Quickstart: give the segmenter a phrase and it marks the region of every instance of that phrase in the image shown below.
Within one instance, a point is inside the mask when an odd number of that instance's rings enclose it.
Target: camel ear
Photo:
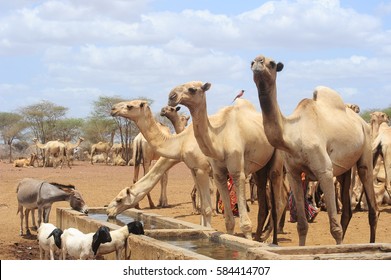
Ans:
[[[180,110],[180,106],[177,106],[176,109],[176,111],[179,111]]]
[[[145,104],[145,102],[140,102],[140,108],[143,108]]]
[[[129,195],[130,195],[130,188],[127,188],[126,190],[126,194]]]
[[[200,88],[204,91],[206,91],[210,89],[211,85],[210,83],[206,83]]]
[[[275,71],[279,72],[282,71],[284,66],[283,63],[279,62],[277,65],[277,70]]]

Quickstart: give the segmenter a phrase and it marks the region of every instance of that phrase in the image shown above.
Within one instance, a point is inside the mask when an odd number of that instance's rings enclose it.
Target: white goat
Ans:
[[[50,253],[50,259],[54,261],[54,253],[60,254],[61,250],[61,236],[63,232],[62,230],[56,227],[50,223],[41,223],[40,227],[38,228],[37,237],[39,245],[40,255],[40,260],[48,259]]]
[[[71,228],[65,229],[61,237],[62,243],[62,259],[65,260],[68,253],[71,257],[78,259],[94,259],[100,245],[107,242],[111,242],[111,236],[109,230],[109,228],[105,226],[101,226],[95,233],[89,233],[85,234],[77,229],[75,228]]]
[[[134,234],[139,235],[144,234],[144,229],[142,223],[138,221],[134,221],[129,223],[126,225],[116,230],[110,232],[111,237],[113,241],[103,244],[101,244],[98,250],[97,255],[102,255],[114,252],[116,252],[116,258],[118,261],[121,257],[121,254],[124,247],[125,247],[125,259],[127,259],[126,241],[129,234]]]

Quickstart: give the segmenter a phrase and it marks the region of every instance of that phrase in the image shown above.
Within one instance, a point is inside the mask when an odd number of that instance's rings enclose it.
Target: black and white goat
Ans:
[[[96,255],[100,245],[112,241],[112,240],[109,228],[105,226],[101,226],[95,233],[84,233],[75,228],[71,228],[65,229],[61,237],[62,243],[62,259],[65,260],[67,255],[77,259],[94,259]]]
[[[49,259],[49,254],[51,260],[54,260],[54,255],[56,252],[59,256],[61,252],[61,236],[63,232],[62,230],[56,227],[50,223],[41,223],[40,227],[38,228],[37,237],[39,245],[40,255],[41,260],[45,259]]]
[[[133,221],[122,227],[116,230],[111,231],[110,233],[112,241],[101,245],[98,250],[97,255],[103,255],[111,253],[115,251],[116,253],[116,258],[118,261],[121,257],[122,250],[125,248],[125,259],[129,258],[128,257],[126,243],[129,234],[144,235],[144,229],[142,223],[138,221]]]

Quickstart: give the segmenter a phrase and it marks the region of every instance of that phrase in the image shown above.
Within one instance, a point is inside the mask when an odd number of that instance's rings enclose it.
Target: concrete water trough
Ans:
[[[63,229],[71,227],[75,227],[84,232],[94,232],[100,225],[105,225],[114,230],[134,220],[142,221],[146,235],[129,235],[127,245],[130,252],[130,259],[141,260],[189,260],[216,259],[233,260],[237,259],[246,260],[285,260],[289,259],[300,260],[345,259],[350,260],[361,259],[366,260],[391,259],[391,243],[331,245],[327,246],[283,247],[252,241],[239,237],[222,233],[210,228],[152,213],[144,213],[140,210],[134,209],[128,209],[114,219],[107,221],[106,208],[90,208],[88,215],[66,208],[57,208],[57,226]],[[116,254],[104,255],[104,259],[114,259]]]

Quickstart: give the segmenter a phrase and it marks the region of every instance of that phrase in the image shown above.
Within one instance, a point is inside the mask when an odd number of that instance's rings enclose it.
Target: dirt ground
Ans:
[[[72,169],[65,168],[61,169],[45,168],[17,168],[8,163],[0,162],[0,186],[1,190],[0,203],[0,220],[2,221],[0,229],[0,260],[34,260],[39,259],[39,251],[36,239],[36,232],[32,231],[32,237],[19,236],[20,224],[20,219],[17,213],[16,185],[21,179],[29,177],[66,184],[73,184],[83,195],[89,207],[101,207],[108,204],[118,193],[122,189],[131,184],[133,176],[133,167],[107,166],[103,164],[91,165],[87,162],[76,162]],[[193,181],[189,169],[181,162],[169,171],[168,188],[168,201],[171,207],[162,209],[150,209],[146,198],[141,201],[140,205],[143,211],[155,213],[199,224],[200,216],[191,214],[192,208],[190,195],[193,185]],[[367,212],[355,212],[351,221],[344,240],[344,244],[365,243],[369,242],[369,230]],[[314,223],[310,224],[307,240],[307,245],[318,245],[335,244],[329,232],[328,218],[326,212],[320,212]],[[380,206],[381,212],[377,230],[376,242],[391,243],[391,206]],[[279,246],[298,246],[298,238],[295,224],[286,221],[284,229],[285,233],[279,235]],[[225,232],[224,220],[222,214],[212,217],[212,226],[217,230]],[[253,224],[253,233],[256,226],[257,205],[249,202],[250,210],[249,214]],[[55,208],[69,206],[68,202],[57,202],[53,206],[49,222],[56,224]],[[157,204],[161,188],[158,184],[151,193],[153,200]],[[238,218],[236,218],[235,234],[241,235]]]

